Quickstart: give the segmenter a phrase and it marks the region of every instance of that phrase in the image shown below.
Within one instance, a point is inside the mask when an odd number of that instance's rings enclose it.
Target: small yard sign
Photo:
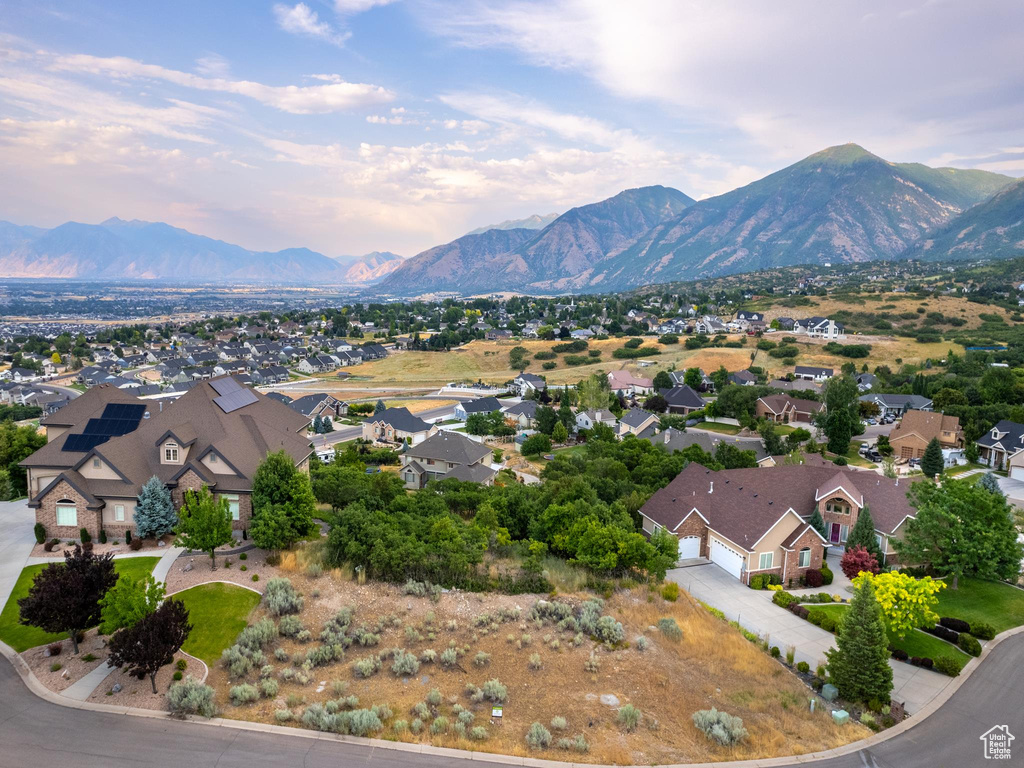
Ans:
[[[499,706],[494,706],[496,707],[492,707],[492,718],[502,718],[503,714],[503,708]]]

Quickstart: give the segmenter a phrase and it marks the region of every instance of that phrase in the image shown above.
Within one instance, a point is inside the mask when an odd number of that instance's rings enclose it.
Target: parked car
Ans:
[[[914,468],[919,467],[921,463],[921,458],[911,458],[908,463],[909,467]]]

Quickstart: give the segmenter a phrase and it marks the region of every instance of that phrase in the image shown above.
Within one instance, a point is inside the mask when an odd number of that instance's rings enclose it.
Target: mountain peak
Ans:
[[[802,162],[815,163],[829,163],[839,165],[847,165],[866,160],[884,162],[882,159],[855,143],[847,143],[827,148],[809,156]]]

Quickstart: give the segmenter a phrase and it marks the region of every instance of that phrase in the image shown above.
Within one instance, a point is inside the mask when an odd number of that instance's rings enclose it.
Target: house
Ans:
[[[630,372],[624,369],[610,371],[607,375],[610,388],[613,393],[631,396],[650,393],[654,388],[653,380],[648,378],[639,377],[635,376]]]
[[[614,428],[618,420],[613,413],[607,410],[601,409],[593,410],[582,411],[576,414],[576,425],[579,430],[590,430],[598,423]]]
[[[812,423],[819,412],[823,410],[824,405],[816,401],[794,398],[786,394],[769,395],[759,398],[755,405],[755,414],[758,419],[763,418],[782,424],[793,423]]]
[[[927,446],[933,438],[938,439],[940,446],[944,449],[964,448],[964,440],[958,417],[945,415],[941,413],[918,410],[908,410],[890,434],[890,443],[894,450],[894,456],[899,460],[921,459]]]
[[[834,374],[834,370],[829,368],[810,366],[799,366],[795,366],[794,374],[795,378],[811,381],[822,382],[832,378]]]
[[[28,473],[29,505],[50,536],[77,540],[83,527],[95,540],[102,530],[115,539],[134,529],[133,514],[142,486],[156,475],[170,491],[175,507],[182,507],[185,491],[207,486],[218,499],[227,499],[235,529],[246,529],[251,515],[251,478],[269,452],[284,450],[301,470],[307,471],[311,449],[305,434],[308,418],[228,377],[198,383],[174,403],[144,401],[116,388],[101,385],[90,390],[44,420],[48,435],[47,444],[20,463]]]
[[[692,462],[640,509],[644,532],[650,535],[661,529],[679,537],[679,560],[705,557],[745,584],[755,574],[776,574],[785,585],[796,582],[809,568],[820,569],[827,546],[842,546],[862,509],[869,506],[886,563],[896,561],[891,539],[899,538],[904,522],[916,514],[906,497],[907,483],[864,472],[840,471],[832,464],[781,465],[773,467],[712,471]],[[824,537],[807,522],[816,507],[826,523],[828,536]]]
[[[742,438],[718,434],[697,430],[682,431],[671,427],[648,439],[652,444],[661,446],[669,452],[682,451],[694,445],[698,446],[707,453],[714,455],[720,445],[727,444],[741,450],[753,450],[758,466],[774,466],[776,462],[774,458],[766,451],[762,440],[755,438]]]
[[[987,432],[976,441],[979,452],[979,461],[997,470],[1008,470],[1010,477],[1024,479],[1024,463],[1011,461],[1024,450],[1024,425],[1006,420],[1001,420]]]
[[[638,408],[633,408],[623,414],[618,423],[618,436],[621,440],[627,435],[632,435],[642,438],[650,437],[656,434],[660,418],[655,414]]]
[[[728,328],[718,317],[705,316],[695,322],[695,333],[699,335],[708,335],[723,334],[727,332]]]
[[[513,337],[513,333],[507,329],[492,329],[485,332],[485,339],[491,341],[511,339]]]
[[[868,373],[860,373],[855,376],[858,390],[862,392],[868,392],[878,383],[878,379],[874,374]]]
[[[805,391],[822,392],[822,385],[816,382],[797,379],[790,381],[782,379],[775,379],[769,382],[768,386],[786,391]]]
[[[409,440],[412,445],[416,445],[438,431],[436,425],[429,424],[413,414],[404,407],[393,407],[368,417],[362,426],[362,435],[363,439],[385,442],[402,442]]]
[[[546,381],[541,377],[531,373],[521,372],[513,381],[510,389],[514,391],[521,397],[525,397],[528,392],[541,392],[546,390],[547,386]]]
[[[492,396],[488,396],[465,402],[459,402],[454,408],[454,417],[464,422],[471,414],[488,414],[501,410],[502,405],[496,397]]]
[[[291,400],[287,405],[305,416],[311,421],[318,417],[329,417],[333,420],[347,413],[348,404],[326,393],[315,393]]]
[[[666,400],[668,412],[685,415],[697,410],[703,409],[707,404],[697,391],[686,385],[682,385],[659,391],[661,396]]]
[[[790,317],[777,317],[772,323],[773,325],[777,325],[780,330],[792,331],[795,326],[795,320]]]
[[[491,466],[492,450],[485,445],[457,432],[440,431],[403,452],[400,473],[407,489],[422,489],[429,480],[451,478],[491,485],[498,471]]]
[[[532,429],[535,425],[536,413],[538,405],[536,401],[532,400],[524,400],[521,402],[504,409],[504,414],[507,419],[513,419],[516,423],[518,428],[523,429]]]
[[[736,313],[736,320],[745,323],[764,323],[765,321],[764,313],[752,311],[741,310]]]
[[[734,373],[730,373],[728,377],[728,382],[742,386],[752,386],[757,384],[757,376],[748,370],[742,370]]]
[[[701,379],[700,384],[698,388],[700,392],[714,392],[715,388],[714,381],[708,376],[704,370],[697,368]],[[674,385],[681,385],[685,384],[686,370],[679,370],[668,373]]]
[[[845,326],[830,319],[818,316],[795,321],[793,328],[794,333],[804,333],[813,338],[820,338],[830,340],[845,339]]]
[[[862,402],[871,402],[878,406],[880,416],[885,417],[891,416],[896,417],[901,417],[909,410],[931,411],[933,406],[932,400],[919,395],[881,394],[866,394],[857,398]]]
[[[308,374],[326,372],[332,371],[339,367],[340,361],[335,357],[331,355],[315,355],[307,358],[299,362],[297,368],[300,372]]]

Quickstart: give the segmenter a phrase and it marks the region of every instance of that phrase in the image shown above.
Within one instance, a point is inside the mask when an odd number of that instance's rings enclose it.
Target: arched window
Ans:
[[[58,526],[78,527],[77,512],[77,507],[75,501],[68,499],[62,499],[56,503],[56,521]]]
[[[810,566],[811,560],[811,551],[809,547],[804,547],[799,551],[798,558],[798,567],[804,568]]]
[[[825,511],[835,514],[849,515],[851,512],[851,507],[849,502],[844,498],[838,497],[827,500],[825,506]]]

